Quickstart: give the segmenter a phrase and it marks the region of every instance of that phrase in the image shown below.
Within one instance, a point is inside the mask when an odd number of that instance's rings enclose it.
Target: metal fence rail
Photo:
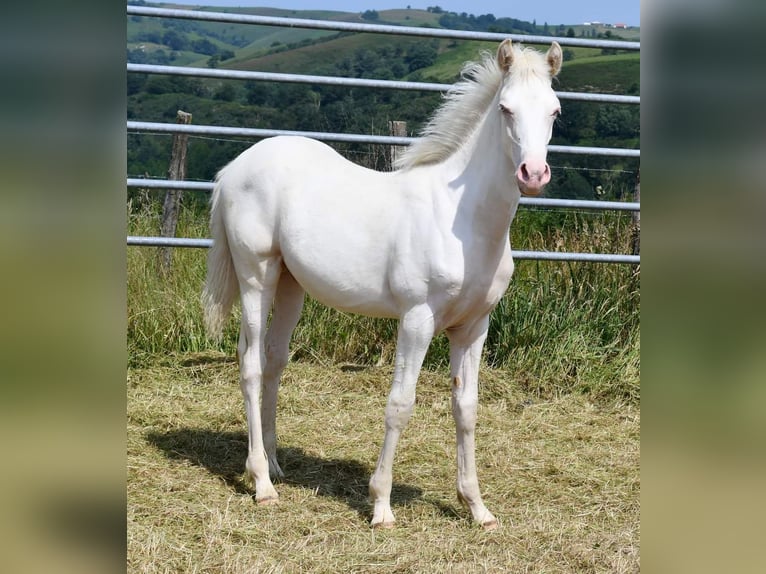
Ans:
[[[127,5],[127,15],[189,19],[206,21],[313,29],[487,41],[500,41],[507,38],[529,44],[549,44],[553,39],[563,46],[640,50],[640,42],[613,41],[454,30],[274,17],[228,13],[157,8]],[[382,80],[233,70],[137,64],[127,63],[127,73],[161,74],[226,79],[302,83],[340,86],[445,92],[452,84]],[[350,134],[220,126],[188,125],[153,122],[127,121],[127,131],[142,133],[184,133],[189,135],[261,138],[283,135],[298,135],[326,141],[396,145],[409,145],[417,138],[359,134]],[[558,261],[579,261],[640,264],[639,255],[587,253],[512,251],[515,259]],[[617,202],[521,197],[520,205],[529,207],[593,209],[640,212],[639,202]],[[127,245],[205,248],[212,246],[212,239],[127,236]],[[179,189],[211,192],[214,182],[175,181],[156,179],[128,178],[126,186],[159,189]],[[634,149],[549,145],[549,152],[639,158],[640,150]],[[571,92],[556,92],[560,99],[622,104],[640,104],[640,96]]]
[[[570,261],[640,264],[640,257],[636,255],[588,253],[527,251],[521,250],[512,250],[513,259],[525,260]],[[213,239],[137,236],[127,236],[127,245],[138,246],[173,247],[200,248],[210,248],[213,243]]]
[[[509,38],[514,41],[532,44],[548,44],[554,39],[563,46],[606,48],[630,50],[640,50],[640,42],[557,37],[548,36],[469,31],[373,24],[263,16],[232,13],[214,12],[156,8],[127,5],[127,15],[187,19],[231,23],[328,30],[387,34],[452,39],[499,41]]]
[[[157,133],[183,133],[193,135],[263,138],[285,135],[294,136],[302,136],[324,141],[330,141],[352,143],[364,143],[398,145],[409,145],[418,138],[410,137],[382,136],[362,134],[354,134],[289,130],[219,126],[192,125],[155,122],[127,121],[127,131]],[[629,157],[640,157],[640,150],[635,149],[576,146],[548,145],[548,152],[559,153]]]
[[[640,211],[640,202],[624,202],[581,200],[554,198],[521,197],[520,202],[522,206],[545,208],[564,208],[627,211]],[[191,181],[185,180],[181,181],[175,180],[133,178],[127,178],[127,187],[150,189],[183,190],[213,192],[215,182]]]
[[[369,79],[267,72],[232,70],[212,68],[204,68],[127,63],[127,73],[140,73],[236,80],[250,80],[321,85],[424,91],[445,92],[454,84]],[[558,99],[610,103],[640,104],[640,96],[635,96],[579,92],[568,92],[556,91]]]

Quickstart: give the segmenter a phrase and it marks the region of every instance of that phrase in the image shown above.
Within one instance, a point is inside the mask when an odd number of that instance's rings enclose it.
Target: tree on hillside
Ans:
[[[405,63],[409,66],[409,70],[412,71],[432,65],[435,61],[438,55],[435,47],[426,43],[422,44],[416,44],[410,48],[405,58],[404,57]]]
[[[379,13],[375,10],[366,10],[362,15],[362,19],[374,21],[379,19]]]
[[[195,40],[191,42],[191,49],[195,52],[203,54],[210,56],[217,54],[219,51],[218,47],[208,39],[202,38],[204,39]]]
[[[637,107],[613,106],[604,106],[599,108],[596,117],[595,127],[599,135],[610,137],[630,138],[635,137],[639,134],[639,110]]]
[[[173,50],[176,51],[182,51],[188,48],[189,43],[186,36],[173,30],[169,30],[162,36],[162,42]]]
[[[220,88],[214,93],[213,98],[217,100],[232,102],[237,98],[237,91],[234,85],[229,82],[222,84]]]

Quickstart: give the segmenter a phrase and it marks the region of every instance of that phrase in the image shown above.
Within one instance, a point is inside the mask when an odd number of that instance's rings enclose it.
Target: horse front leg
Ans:
[[[452,383],[451,399],[453,416],[456,426],[457,460],[457,495],[460,501],[469,508],[474,520],[488,530],[497,528],[497,520],[483,503],[479,488],[475,458],[475,431],[478,403],[478,378],[482,349],[487,336],[488,314],[469,327],[448,332],[450,347],[450,363]]]
[[[369,483],[369,491],[374,503],[373,516],[371,522],[372,527],[392,528],[395,520],[390,504],[390,497],[392,485],[392,468],[395,450],[400,436],[410,417],[414,408],[417,379],[427,350],[434,333],[434,320],[432,311],[427,305],[413,308],[401,318],[398,330],[397,348],[393,381],[385,412],[385,434],[382,449],[374,472]]]

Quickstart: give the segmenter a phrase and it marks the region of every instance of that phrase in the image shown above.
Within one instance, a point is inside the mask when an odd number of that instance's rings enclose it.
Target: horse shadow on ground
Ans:
[[[372,517],[372,505],[368,498],[368,482],[373,469],[354,459],[322,458],[309,454],[300,447],[282,447],[277,450],[278,459],[285,476],[276,482],[308,489],[320,496],[331,497],[342,501],[368,522]],[[186,460],[218,476],[237,493],[254,497],[255,493],[246,480],[245,468],[248,440],[246,432],[216,432],[208,429],[189,428],[163,432],[149,432],[146,436],[148,442],[161,449],[168,458],[174,460]],[[394,482],[390,499],[392,506],[405,506],[419,499],[434,506],[447,518],[462,519],[462,515],[453,506],[434,499],[424,499],[422,489]]]
[[[222,364],[237,364],[237,360],[236,356],[232,356],[220,354],[204,353],[193,353],[181,360],[180,364],[185,367],[201,366],[205,365]]]

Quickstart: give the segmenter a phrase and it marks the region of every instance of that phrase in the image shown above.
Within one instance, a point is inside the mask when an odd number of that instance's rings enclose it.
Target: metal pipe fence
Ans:
[[[513,259],[526,260],[569,261],[640,264],[640,259],[639,255],[586,253],[576,252],[551,252],[512,250]],[[140,236],[127,236],[127,245],[132,246],[175,247],[200,248],[210,248],[213,243],[213,239],[198,238],[154,237]]]
[[[234,80],[249,80],[320,85],[422,91],[445,92],[451,88],[452,84],[428,82],[420,82],[310,75],[268,72],[230,70],[214,68],[204,68],[127,63],[127,73],[138,73]],[[558,99],[608,103],[640,104],[640,96],[621,95],[579,92],[568,92],[556,91]]]
[[[360,143],[383,144],[405,146],[414,142],[418,138],[374,135],[288,130],[256,128],[250,128],[180,124],[153,122],[127,121],[127,131],[157,133],[182,133],[192,135],[219,136],[254,138],[264,138],[278,136],[302,136],[323,141],[330,141],[350,143]],[[554,153],[582,154],[591,155],[629,157],[640,157],[640,150],[620,148],[612,148],[576,146],[548,145],[548,151]]]
[[[624,211],[640,211],[640,204],[636,202],[625,202],[582,200],[555,198],[520,197],[520,205],[524,206],[544,208],[561,208],[607,210]],[[150,189],[183,190],[212,192],[215,186],[214,182],[166,180],[161,179],[127,178],[127,187]]]
[[[451,39],[499,41],[509,38],[514,41],[532,44],[547,44],[555,39],[561,46],[591,47],[630,50],[640,50],[640,42],[609,40],[600,40],[532,35],[469,31],[388,25],[356,23],[336,21],[276,17],[229,13],[157,8],[127,5],[127,15],[147,16],[258,25],[353,32],[360,32]]]
[[[614,41],[440,29],[275,17],[215,12],[156,8],[127,5],[127,15],[187,19],[216,22],[386,34],[469,40],[500,41],[507,38],[529,44],[549,44],[553,39],[563,46],[640,50],[640,42]],[[250,80],[340,86],[442,92],[447,91],[451,84],[336,77],[326,76],[139,64],[127,63],[127,72],[236,80]],[[411,144],[416,138],[363,134],[351,134],[221,126],[190,125],[155,122],[127,121],[127,130],[134,133],[179,134],[249,138],[263,138],[281,135],[298,135],[324,141],[377,144],[402,146]],[[639,212],[639,202],[621,202],[521,197],[521,206],[545,208],[569,208]],[[581,261],[640,264],[639,255],[526,251],[513,251],[514,258],[555,261]],[[211,192],[215,184],[211,182],[177,181],[157,179],[127,178],[127,186],[154,189],[178,189]],[[206,248],[213,244],[210,239],[128,236],[126,245]],[[556,153],[640,158],[640,150],[602,147],[549,145],[549,152]],[[558,91],[557,96],[561,99],[606,103],[640,105],[640,97],[636,96]]]

